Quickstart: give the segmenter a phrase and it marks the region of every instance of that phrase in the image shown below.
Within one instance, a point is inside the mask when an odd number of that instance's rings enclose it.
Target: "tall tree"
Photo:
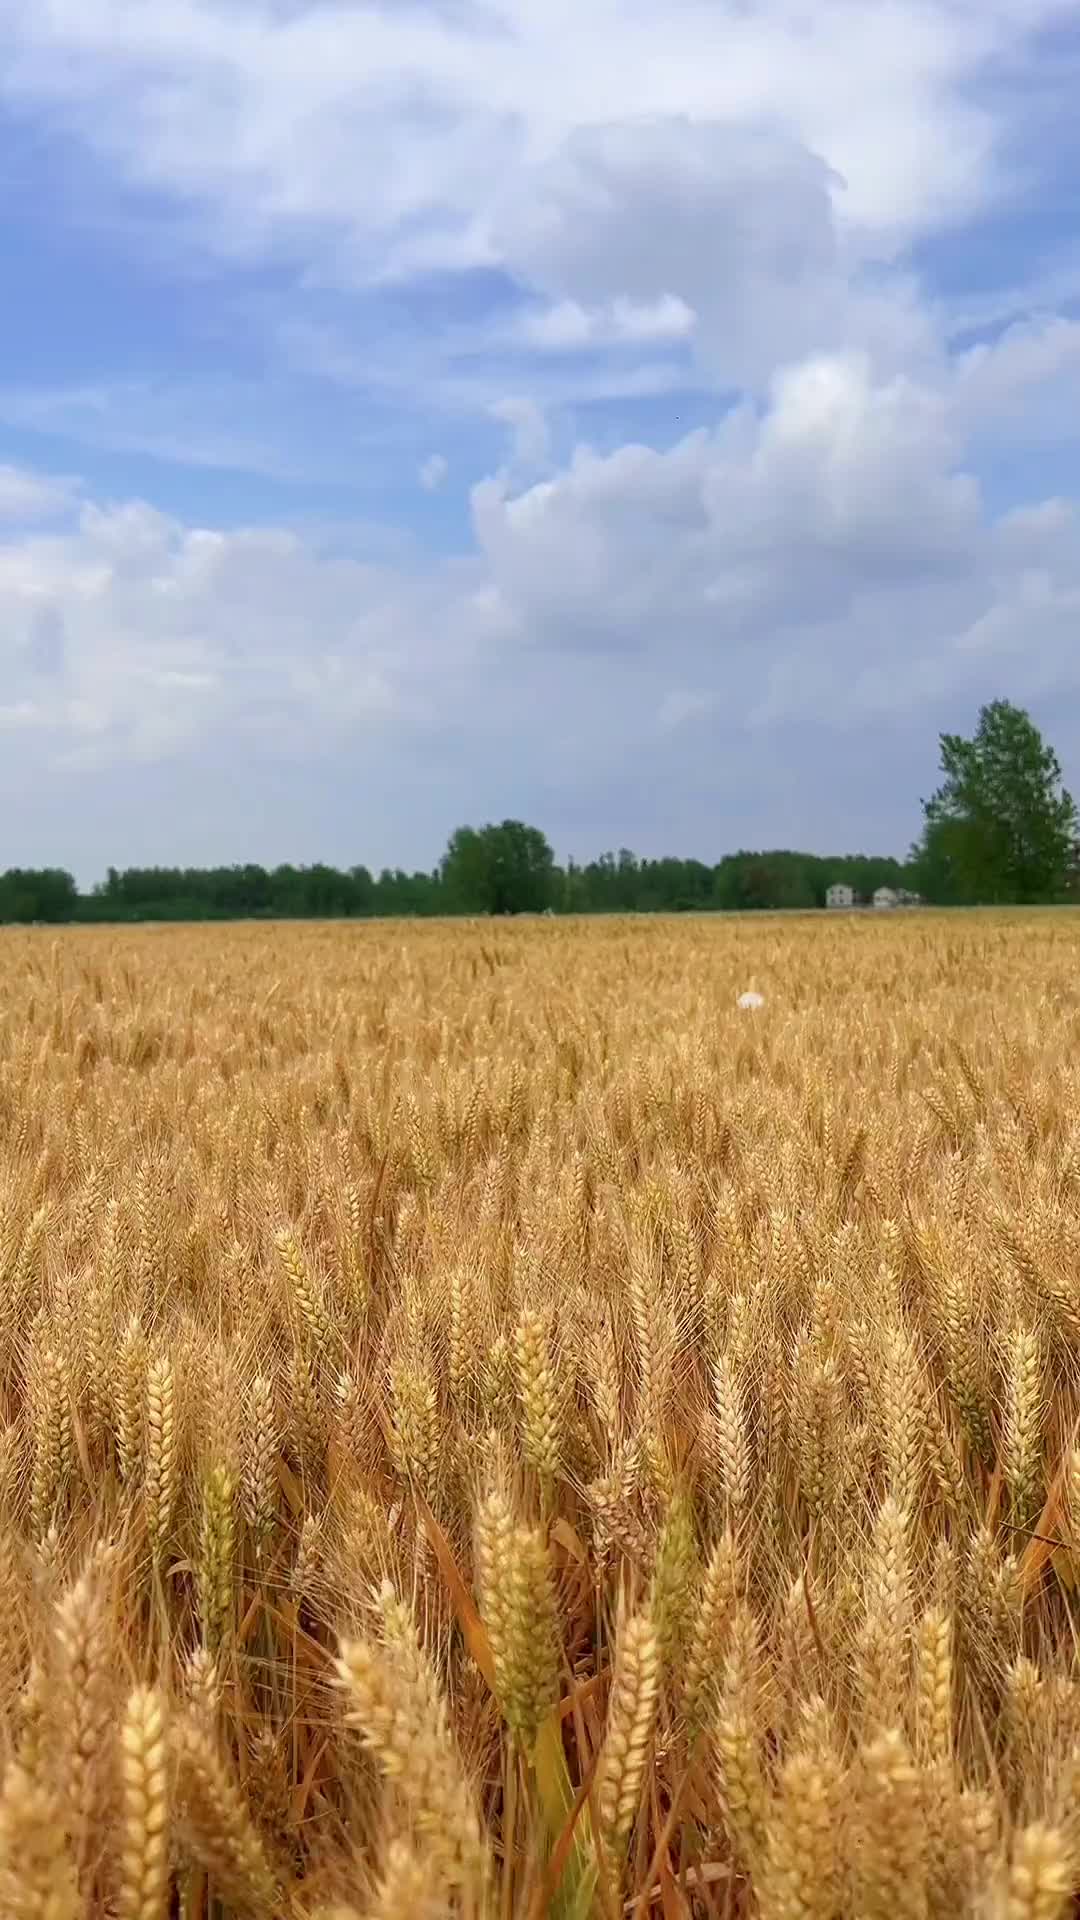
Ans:
[[[945,901],[1034,903],[1059,898],[1066,889],[1077,832],[1077,809],[1063,783],[1060,763],[1027,712],[1000,699],[982,707],[973,739],[947,733],[940,736],[942,785],[924,805],[924,833],[916,851],[922,888],[928,898]]]
[[[478,829],[461,827],[452,835],[440,868],[449,903],[470,912],[495,914],[540,911],[552,903],[554,884],[554,855],[542,831],[518,821],[508,820]]]

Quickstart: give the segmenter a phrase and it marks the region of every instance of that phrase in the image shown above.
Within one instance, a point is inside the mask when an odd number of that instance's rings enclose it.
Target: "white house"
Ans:
[[[873,905],[875,909],[892,909],[898,905],[898,895],[895,889],[885,886],[881,886],[873,893]]]
[[[826,890],[826,905],[828,909],[849,908],[854,907],[855,897],[853,888],[845,883],[834,883]]]

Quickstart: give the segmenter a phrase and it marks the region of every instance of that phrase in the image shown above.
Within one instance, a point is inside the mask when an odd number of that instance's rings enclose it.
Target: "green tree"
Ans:
[[[490,824],[481,828],[461,827],[451,836],[440,870],[449,905],[468,912],[494,914],[543,911],[553,900],[555,873],[553,852],[542,831],[518,821],[507,820],[497,825]]]
[[[67,871],[58,869],[9,869],[0,876],[0,920],[8,921],[57,923],[72,919],[78,898],[74,879]]]
[[[1030,903],[1053,900],[1065,893],[1077,834],[1077,812],[1072,797],[1063,786],[1060,763],[1026,712],[1001,699],[982,707],[973,739],[947,733],[940,736],[942,785],[924,804],[925,828],[915,853],[922,890],[929,899],[955,903],[988,902]]]

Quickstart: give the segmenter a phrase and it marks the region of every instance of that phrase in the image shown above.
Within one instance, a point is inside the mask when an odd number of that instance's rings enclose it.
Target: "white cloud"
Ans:
[[[596,0],[572,9],[558,0],[363,0],[1,0],[0,108],[86,154],[86,201],[122,230],[133,204],[162,286],[184,273],[201,331],[162,343],[162,371],[118,381],[81,340],[76,378],[33,392],[6,368],[0,422],[43,441],[171,464],[176,501],[186,467],[339,490],[435,491],[454,475],[489,469],[493,421],[505,431],[504,463],[472,488],[473,545],[452,563],[359,528],[214,527],[95,486],[0,466],[0,646],[5,672],[0,783],[47,806],[59,768],[142,794],[164,766],[184,768],[218,838],[262,761],[270,839],[324,776],[327,817],[383,822],[390,850],[425,778],[432,852],[452,812],[511,806],[627,834],[667,810],[673,844],[738,837],[743,794],[756,792],[753,837],[797,832],[830,730],[844,734],[827,786],[880,787],[892,740],[933,739],[939,715],[1001,690],[1049,703],[1062,754],[1080,756],[1080,516],[1061,457],[1080,417],[1080,324],[1061,313],[1080,281],[1051,235],[1028,279],[1004,258],[964,276],[963,221],[1023,210],[1072,76],[1042,32],[1075,14],[1074,0],[841,0],[810,10],[789,0]],[[908,263],[953,245],[950,297],[930,297]],[[1003,333],[951,358],[946,344],[965,322]],[[1001,456],[1035,450],[1048,478],[1020,481]],[[808,771],[765,825],[784,778],[802,750]],[[273,768],[304,767],[275,814]],[[191,337],[190,364],[176,381],[166,363]],[[204,497],[252,500],[233,480]]]
[[[498,477],[480,483],[472,494],[477,538],[500,592],[541,631],[565,635],[568,646],[648,646],[653,631],[699,636],[711,630],[730,647],[760,641],[769,622],[812,619],[833,610],[847,610],[862,588],[955,575],[971,567],[982,531],[977,485],[959,466],[947,395],[900,378],[875,383],[866,357],[851,355],[811,361],[778,377],[764,417],[740,407],[713,433],[694,431],[668,452],[628,444],[605,456],[580,446],[567,470],[516,494]]]
[[[715,706],[716,694],[677,688],[668,690],[661,701],[657,716],[658,725],[662,732],[676,731],[688,722],[704,717]]]
[[[74,493],[76,482],[60,477],[42,475],[17,466],[0,464],[0,523],[34,521],[50,516],[67,503]]]
[[[381,0],[158,0],[146,9],[99,0],[0,0],[5,36],[0,101],[83,144],[112,186],[158,189],[169,197],[157,244],[163,271],[192,253],[203,270],[208,248],[233,263],[290,262],[302,283],[259,319],[290,369],[369,394],[402,413],[444,410],[480,419],[508,392],[541,409],[658,396],[702,384],[762,393],[778,367],[857,346],[881,374],[926,374],[941,357],[946,305],[931,307],[904,262],[909,242],[950,233],[1024,183],[1017,153],[1038,153],[1031,116],[1066,79],[1038,36],[1073,12],[1068,0],[893,0],[873,8],[848,0],[808,11],[786,0],[710,5],[701,0],[595,0],[573,11],[547,0],[392,6]],[[263,435],[255,408],[222,409],[211,392],[126,389],[0,397],[0,417],[116,451],[288,479],[300,431]],[[502,267],[521,295],[517,304],[470,320],[467,301],[401,333],[376,305],[390,282]],[[1042,88],[979,85],[1007,70]],[[340,319],[329,325],[321,295],[335,291]]]
[[[540,479],[497,475],[473,489],[476,553],[418,569],[403,559],[373,564],[333,542],[264,527],[227,531],[186,525],[142,503],[83,502],[74,525],[11,532],[0,545],[0,633],[5,651],[6,724],[34,737],[43,764],[144,763],[175,756],[235,764],[264,749],[313,764],[327,755],[392,751],[410,764],[417,739],[452,741],[457,773],[486,766],[542,788],[557,769],[563,792],[641,753],[679,752],[668,776],[689,793],[701,770],[693,756],[790,724],[856,732],[880,713],[931,716],[941,702],[993,693],[1004,660],[1012,694],[1053,693],[1072,731],[1062,751],[1080,754],[1079,666],[1080,558],[1075,504],[1052,498],[995,518],[964,466],[965,373],[946,386],[876,378],[865,355],[814,360],[777,378],[764,414],[738,407],[716,431],[693,431],[666,452],[631,444],[604,455],[583,447]],[[538,423],[510,408],[511,424],[528,434]],[[685,723],[707,710],[711,724],[700,733]]]
[[[448,463],[445,457],[438,453],[432,453],[423,461],[419,470],[419,479],[421,487],[426,491],[431,492],[437,491],[443,484],[448,474]]]
[[[490,405],[491,416],[509,428],[511,436],[511,464],[514,471],[530,470],[542,467],[547,463],[550,453],[550,434],[542,409],[528,396],[504,396]]]
[[[693,335],[697,317],[684,300],[666,293],[657,299],[639,302],[620,295],[600,307],[586,308],[574,300],[561,300],[556,304],[523,313],[510,333],[510,338],[544,351],[561,352],[616,346],[679,342]]]
[[[957,364],[957,406],[965,429],[973,435],[1018,438],[1030,445],[1075,440],[1080,419],[1080,321],[1044,313],[1009,327],[993,342],[976,345],[960,355]]]
[[[432,590],[426,584],[278,530],[257,528],[225,532],[184,525],[141,502],[112,507],[87,502],[74,529],[11,538],[0,546],[0,626],[5,636],[7,692],[28,697],[60,760],[142,760],[222,742],[239,755],[258,742],[315,753],[393,715],[423,714],[425,698],[410,674],[431,608]],[[42,618],[47,617],[62,641],[42,660]]]
[[[827,344],[814,330],[834,328],[846,284],[841,272],[829,169],[789,135],[679,117],[590,127],[573,133],[558,151],[529,172],[512,177],[494,217],[498,247],[535,284],[560,300],[556,313],[616,307],[646,315],[674,299],[696,317],[701,348],[729,384],[743,384],[807,344]]]
[[[151,8],[119,7],[114,0],[6,0],[4,87],[10,100],[51,108],[129,178],[199,202],[209,234],[229,249],[289,249],[299,223],[319,223],[361,273],[379,269],[394,245],[427,257],[484,257],[487,213],[510,185],[530,179],[576,132],[685,115],[692,124],[733,128],[784,127],[797,145],[824,157],[843,182],[843,219],[852,229],[907,234],[978,206],[995,182],[995,108],[974,98],[969,81],[981,62],[1019,60],[1030,34],[1071,11],[1064,0],[991,0],[977,7],[946,0],[904,0],[873,8],[848,0],[808,12],[783,0],[764,0],[752,9],[682,0],[661,7],[600,0],[572,12],[547,0],[493,0],[482,8],[354,6],[335,0],[281,8],[267,0],[160,0]]]

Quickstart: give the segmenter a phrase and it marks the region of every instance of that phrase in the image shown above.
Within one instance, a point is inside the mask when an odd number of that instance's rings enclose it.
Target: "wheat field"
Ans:
[[[4,932],[0,941],[0,1909],[6,1919],[514,1916],[912,1920],[964,1915],[1040,1920],[1070,1913],[1080,1878],[1080,1681],[1075,1654],[1080,1543],[1080,989],[1076,920],[1067,914],[217,928]]]

